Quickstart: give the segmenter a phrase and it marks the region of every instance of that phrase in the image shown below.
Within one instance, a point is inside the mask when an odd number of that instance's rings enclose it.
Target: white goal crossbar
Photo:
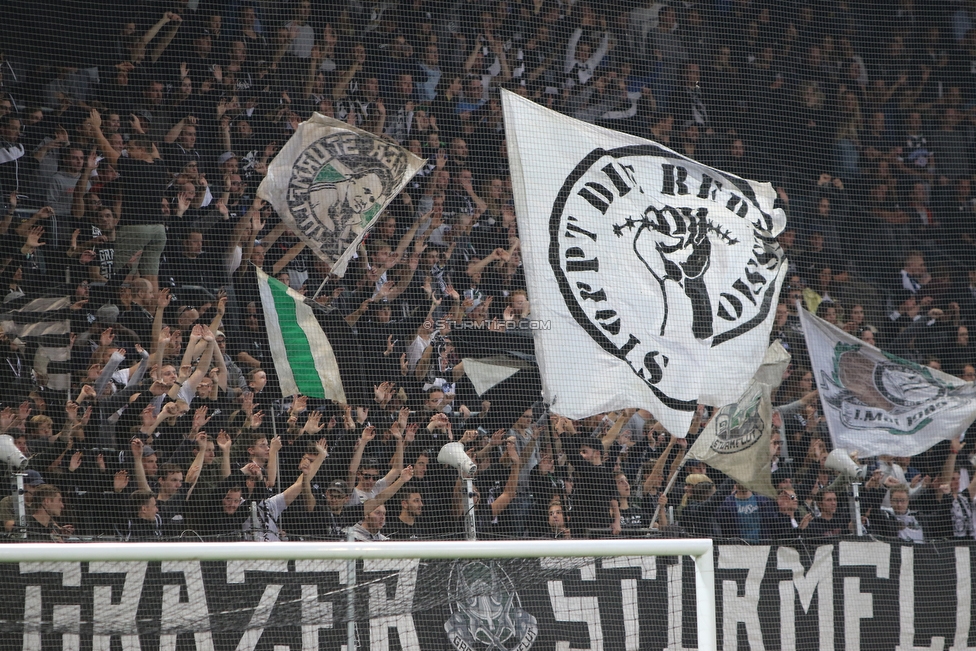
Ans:
[[[695,563],[698,648],[702,651],[715,651],[717,647],[713,552],[713,542],[707,539],[620,539],[610,540],[510,541],[388,541],[380,543],[312,542],[269,543],[263,542],[205,543],[82,543],[77,544],[31,543],[3,545],[0,563],[34,562],[159,561],[193,560],[198,561],[334,559],[345,560],[368,559],[454,559],[560,557],[675,556],[691,556]]]

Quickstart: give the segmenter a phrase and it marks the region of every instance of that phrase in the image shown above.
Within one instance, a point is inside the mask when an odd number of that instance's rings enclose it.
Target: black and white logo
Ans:
[[[458,651],[529,651],[538,636],[538,626],[536,617],[524,610],[513,582],[498,561],[454,561],[451,569],[449,593],[452,614],[444,626],[452,647]]]
[[[305,148],[295,161],[288,184],[286,197],[289,210],[302,233],[321,247],[321,251],[333,259],[338,258],[372,222],[385,204],[389,201],[409,170],[406,152],[394,144],[352,132],[344,132],[322,137]]]
[[[774,218],[761,208],[753,189],[746,181],[678,156],[653,144],[607,150],[596,149],[580,162],[565,181],[553,209],[550,222],[550,263],[572,315],[599,345],[627,363],[665,405],[674,409],[693,410],[698,396],[682,385],[680,375],[704,358],[703,352],[749,334],[764,322],[774,306],[785,258],[773,235]]]

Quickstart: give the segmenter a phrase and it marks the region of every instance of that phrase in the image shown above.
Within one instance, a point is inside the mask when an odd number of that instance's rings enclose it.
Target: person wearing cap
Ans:
[[[326,485],[324,493],[324,504],[318,505],[312,519],[316,521],[319,536],[327,540],[334,540],[339,541],[346,540],[346,530],[358,521],[353,509],[346,508],[348,504],[351,492],[347,483],[342,480],[333,480]]]
[[[0,522],[2,522],[4,529],[7,533],[11,532],[16,525],[17,521],[17,495],[9,495],[0,500]],[[45,483],[41,474],[37,470],[27,469],[24,481],[24,503],[27,514],[31,512],[33,497],[37,487]]]
[[[395,483],[403,470],[404,448],[403,436],[398,432],[393,433],[396,440],[396,448],[390,463],[390,469],[385,475],[381,476],[380,462],[376,459],[371,457],[363,459],[365,449],[375,436],[375,427],[368,425],[363,431],[355,447],[354,453],[349,466],[347,480],[351,485],[356,480],[355,486],[350,500],[350,506],[356,506],[374,498]]]
[[[709,477],[703,474],[691,474],[686,477],[686,487],[690,482],[690,489],[687,493],[687,504],[679,509],[677,515],[678,523],[689,535],[699,538],[719,538],[722,534],[715,516],[715,512],[722,503],[734,484],[734,480],[728,479],[717,489]]]

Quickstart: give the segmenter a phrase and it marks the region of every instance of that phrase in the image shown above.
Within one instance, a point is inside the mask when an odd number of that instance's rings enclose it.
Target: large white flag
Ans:
[[[976,386],[944,373],[891,355],[867,344],[804,310],[798,309],[820,395],[820,399],[834,446],[866,456],[882,454],[908,456],[919,454],[939,442],[963,433],[976,418]]]
[[[543,324],[535,333],[535,347],[547,401],[555,412],[575,419],[617,408],[642,407],[652,412],[672,434],[684,437],[697,403],[719,406],[737,402],[764,357],[785,267],[783,254],[774,237],[785,227],[785,211],[775,206],[775,189],[707,167],[658,144],[565,117],[514,94],[502,92],[507,143],[532,316]]]
[[[689,457],[700,460],[731,477],[754,492],[775,498],[776,492],[771,482],[771,452],[770,448],[772,413],[769,385],[753,380],[737,403],[724,406],[718,410],[688,452]]]
[[[349,260],[382,209],[396,196],[423,165],[423,160],[399,146],[337,120],[315,113],[309,120],[300,124],[293,135],[270,164],[267,175],[258,188],[258,196],[270,202],[280,217],[318,256],[332,265],[332,272],[342,277]]]

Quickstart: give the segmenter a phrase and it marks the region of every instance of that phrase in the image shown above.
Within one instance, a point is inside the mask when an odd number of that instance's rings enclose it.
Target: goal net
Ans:
[[[0,571],[5,597],[0,608],[0,645],[5,650],[150,649],[212,651],[384,649],[522,650],[535,649],[716,649],[711,541],[629,541],[431,543],[390,542],[382,544],[303,543],[280,545],[245,543],[222,545],[194,543],[161,545],[101,543],[78,545],[27,544],[6,546]]]

